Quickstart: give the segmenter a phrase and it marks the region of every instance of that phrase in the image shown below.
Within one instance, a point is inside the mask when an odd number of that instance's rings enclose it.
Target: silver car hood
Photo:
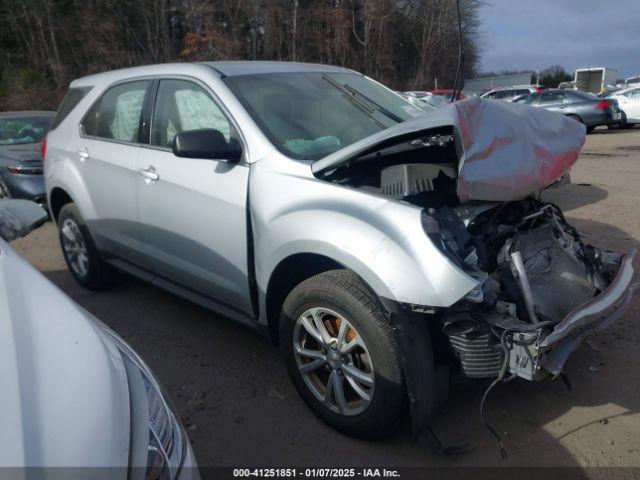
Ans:
[[[0,239],[0,379],[2,383],[0,390],[0,467],[11,466],[61,466],[68,467],[127,466],[129,461],[130,409],[126,374],[120,354],[112,342],[105,339],[103,331],[92,317],[12,250],[5,241]],[[110,470],[113,478],[126,477],[126,469]]]
[[[453,103],[428,114],[407,121],[363,139],[315,162],[311,167],[315,175],[326,173],[355,157],[395,138],[402,140],[427,135],[432,130],[452,126],[459,158],[457,194],[462,203],[470,200],[487,201],[513,201],[538,193],[568,172],[577,159],[585,140],[585,127],[574,120],[554,112],[506,102],[479,99],[474,97]]]

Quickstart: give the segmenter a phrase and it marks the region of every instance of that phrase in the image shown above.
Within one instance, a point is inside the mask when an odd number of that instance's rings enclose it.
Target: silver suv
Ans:
[[[585,140],[584,126],[553,112],[471,98],[425,114],[392,91],[355,71],[330,66],[271,62],[226,62],[148,66],[105,73],[74,80],[63,103],[58,126],[49,133],[44,147],[47,198],[69,269],[80,285],[96,290],[117,281],[116,270],[127,272],[238,321],[265,330],[281,348],[293,383],[308,406],[328,424],[351,435],[372,438],[390,433],[405,410],[409,410],[415,429],[425,426],[439,401],[436,370],[446,372],[445,364],[471,377],[504,379],[512,374],[532,381],[559,374],[567,358],[585,335],[616,319],[631,301],[634,251],[625,256],[588,246],[556,206],[539,202],[538,193],[567,174]]]

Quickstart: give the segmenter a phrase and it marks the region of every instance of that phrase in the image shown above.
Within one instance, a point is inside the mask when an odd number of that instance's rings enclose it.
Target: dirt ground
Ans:
[[[412,441],[408,424],[402,425],[393,437],[379,442],[357,441],[330,430],[308,411],[290,384],[278,352],[264,336],[137,280],[127,279],[112,291],[96,293],[81,289],[68,273],[61,254],[54,225],[50,223],[12,245],[66,293],[124,337],[143,356],[167,388],[186,427],[200,466],[424,466],[640,466],[640,376],[637,369],[640,350],[640,302],[638,297],[625,318],[588,345],[581,346],[565,368],[574,390],[570,392],[560,380],[534,384],[518,380],[498,386],[489,400],[488,417],[504,436],[510,458],[501,461],[495,442],[479,420],[479,404],[486,382],[456,385],[434,420],[433,429],[445,445],[465,446],[460,453],[447,456]],[[588,137],[583,153],[572,173],[572,183],[547,196],[563,207],[569,220],[599,246],[625,251],[640,244],[640,128],[630,131],[598,130]]]

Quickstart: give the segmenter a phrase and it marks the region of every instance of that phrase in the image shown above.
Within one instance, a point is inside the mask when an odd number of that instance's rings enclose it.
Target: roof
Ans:
[[[491,91],[511,90],[512,89],[522,89],[526,88],[528,89],[533,88],[533,85],[529,84],[522,84],[520,85],[499,86],[498,86],[491,88],[490,92]]]
[[[214,69],[224,76],[233,76],[259,74],[282,73],[317,72],[328,73],[340,73],[351,72],[351,70],[341,67],[321,64],[277,61],[221,61],[217,62],[203,62],[201,63]]]
[[[9,111],[5,112],[0,112],[0,117],[12,117],[33,116],[51,116],[55,115],[56,111]]]
[[[341,67],[307,63],[268,61],[221,61],[219,62],[168,63],[133,67],[107,71],[90,75],[76,79],[72,83],[72,87],[87,86],[93,86],[98,83],[117,81],[131,77],[176,74],[202,75],[204,69],[222,76],[234,76],[255,74],[278,73],[310,72],[339,73],[351,72],[351,70]]]

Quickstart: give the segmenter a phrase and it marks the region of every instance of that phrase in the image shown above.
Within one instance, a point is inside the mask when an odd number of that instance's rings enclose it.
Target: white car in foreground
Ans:
[[[0,200],[0,271],[0,406],[0,469],[14,472],[17,478],[28,478],[31,471],[40,470],[44,479],[50,474],[65,478],[154,479],[199,478],[196,462],[187,437],[177,415],[153,374],[141,359],[121,338],[79,306],[10,248],[7,241],[24,235],[44,222],[47,213],[37,204],[24,200]]]
[[[640,84],[630,88],[616,91],[608,97],[617,100],[619,106],[621,111],[622,118],[620,126],[623,128],[633,128],[635,125],[640,123]]]

